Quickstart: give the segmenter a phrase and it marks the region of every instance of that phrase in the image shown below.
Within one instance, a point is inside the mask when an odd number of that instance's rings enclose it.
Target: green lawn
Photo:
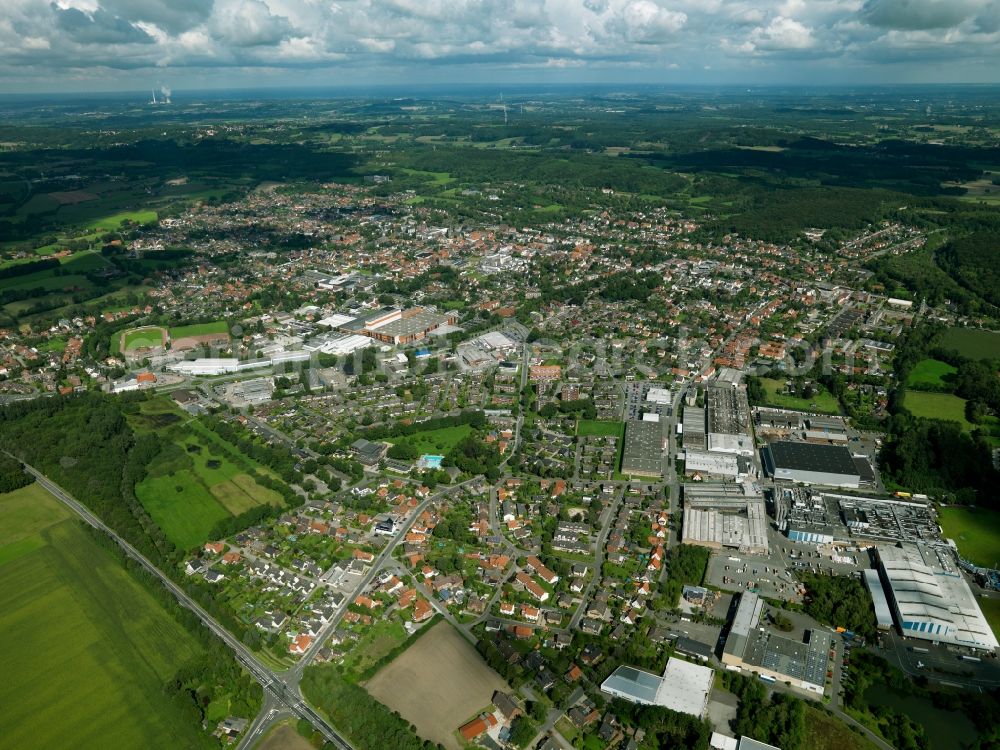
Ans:
[[[230,513],[198,479],[194,472],[184,469],[168,475],[148,477],[136,486],[137,497],[169,539],[181,549],[191,549],[207,541],[210,530],[219,521],[229,517]]]
[[[907,386],[914,389],[927,388],[939,388],[948,385],[945,376],[955,374],[958,370],[949,364],[932,358],[926,358],[917,363],[907,378]]]
[[[974,359],[987,358],[1000,358],[1000,332],[958,327],[952,327],[947,332],[943,340],[942,346],[953,349],[963,356]]]
[[[577,429],[576,434],[580,436],[608,436],[623,437],[624,431],[624,423],[616,421],[586,420],[579,420],[577,423]]]
[[[14,547],[30,539],[34,547],[12,557],[3,553],[13,545],[0,546],[0,587],[4,605],[0,613],[0,657],[4,678],[0,693],[0,728],[6,748],[67,748],[103,750],[108,747],[150,749],[205,746],[195,723],[166,697],[164,687],[182,665],[200,651],[196,641],[74,520],[67,519],[65,508],[46,493],[30,488],[0,496],[0,514],[4,539],[20,536]]]
[[[408,436],[389,439],[393,442],[405,442],[414,446],[420,455],[445,455],[458,443],[472,433],[472,427],[468,425],[458,425],[432,430],[420,431]]]
[[[1000,563],[1000,511],[954,506],[941,508],[939,515],[939,522],[944,531],[944,536],[954,540],[958,546],[959,551],[965,558],[978,565],[993,567]]]
[[[174,327],[169,328],[170,339],[179,339],[191,336],[198,336],[212,334],[228,334],[229,327],[226,321],[221,320],[213,322]]]
[[[165,329],[153,326],[145,327],[127,330],[123,333],[120,346],[120,351],[127,351],[138,348],[147,348],[158,347],[163,345]]]
[[[839,402],[833,395],[824,390],[819,390],[810,400],[780,393],[784,388],[784,381],[770,378],[763,378],[762,382],[767,396],[767,405],[786,409],[797,410],[828,414],[840,414]]]
[[[154,223],[159,219],[155,211],[142,210],[144,211],[134,211],[124,212],[105,217],[88,223],[85,228],[89,229],[107,231],[117,230],[126,221],[130,221],[137,224],[150,224]]]
[[[965,430],[969,430],[973,427],[965,418],[966,400],[951,394],[914,391],[906,391],[902,405],[916,417],[954,421],[959,423]]]
[[[977,601],[983,613],[995,636],[1000,637],[1000,599],[992,598],[979,598]]]

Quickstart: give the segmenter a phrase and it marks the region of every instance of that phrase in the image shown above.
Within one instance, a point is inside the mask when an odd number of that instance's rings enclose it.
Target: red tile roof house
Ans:
[[[414,622],[422,622],[430,618],[433,614],[433,609],[429,603],[424,598],[420,598],[414,603],[412,618]]]
[[[225,543],[221,542],[209,542],[205,543],[204,548],[205,551],[214,554],[220,554],[224,551],[225,547]]]
[[[307,651],[313,640],[312,636],[301,634],[293,638],[289,646],[289,652],[292,654],[303,654]]]
[[[544,602],[549,598],[549,594],[536,582],[526,574],[522,572],[517,574],[516,579],[520,585],[540,602]]]
[[[460,733],[466,742],[471,742],[493,727],[497,725],[498,721],[493,714],[483,714],[459,728]]]
[[[529,556],[526,561],[528,567],[544,580],[551,585],[555,584],[559,580],[559,576],[542,563],[536,556]]]

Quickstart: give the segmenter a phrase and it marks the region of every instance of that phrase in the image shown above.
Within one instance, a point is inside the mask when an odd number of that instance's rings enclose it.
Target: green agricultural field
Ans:
[[[69,517],[69,511],[38,484],[34,483],[9,493],[0,494],[0,548],[33,536],[52,525]]]
[[[472,427],[468,425],[458,425],[456,426],[417,432],[411,435],[395,439],[398,442],[406,442],[414,446],[419,454],[446,455],[451,449],[472,432]]]
[[[623,437],[624,431],[624,423],[616,421],[586,420],[578,420],[576,434],[580,436],[608,436]]]
[[[942,346],[950,348],[956,351],[961,355],[972,359],[991,358],[1000,358],[1000,332],[969,328],[951,327],[943,338]]]
[[[828,414],[840,414],[839,402],[833,395],[823,389],[816,392],[811,399],[806,399],[781,393],[784,388],[784,383],[780,380],[769,378],[763,378],[762,382],[767,396],[767,405],[786,409],[797,410]]]
[[[939,522],[944,531],[944,536],[955,541],[962,556],[978,565],[993,567],[1000,563],[1000,511],[954,506],[940,508]]]
[[[954,421],[960,423],[965,430],[970,430],[973,426],[965,419],[965,400],[951,394],[914,391],[907,391],[904,396],[903,405],[916,417]]]
[[[93,230],[111,231],[119,229],[124,222],[131,221],[132,223],[145,225],[154,223],[159,219],[155,211],[144,210],[142,211],[132,211],[124,212],[105,217],[88,223],[85,228]]]
[[[213,334],[227,334],[229,331],[229,327],[226,321],[216,321],[212,322],[174,327],[169,328],[170,338],[174,340],[187,337],[198,336]]]
[[[67,519],[64,507],[38,488],[29,487],[0,497],[0,511],[4,540],[20,535],[20,540],[0,547],[0,586],[4,605],[0,614],[0,656],[4,677],[0,693],[0,726],[5,746],[23,748],[73,747],[82,750],[102,750],[108,747],[160,749],[205,747],[195,722],[166,697],[164,687],[182,665],[199,654],[200,646],[75,520]],[[21,555],[5,554],[13,546],[21,546]]]
[[[907,378],[907,386],[914,389],[929,388],[942,388],[947,386],[946,376],[955,374],[958,370],[948,363],[930,358],[919,361],[914,367]]]
[[[121,336],[121,341],[120,350],[126,352],[134,349],[159,347],[164,343],[165,329],[160,327],[150,326],[125,331]]]

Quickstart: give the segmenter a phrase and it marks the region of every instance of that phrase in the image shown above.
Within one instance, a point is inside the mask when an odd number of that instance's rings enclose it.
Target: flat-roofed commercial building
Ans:
[[[663,464],[663,449],[664,445],[663,428],[659,422],[650,422],[639,420],[629,420],[626,424],[621,472],[625,474],[662,478]]]
[[[859,488],[861,480],[861,473],[850,452],[846,447],[794,441],[777,441],[769,444],[763,451],[765,469],[775,479],[807,484],[814,484],[840,487]]]
[[[685,449],[703,450],[707,449],[706,424],[705,408],[691,406],[685,406],[683,412],[682,444]]]
[[[731,623],[722,656],[722,662],[729,667],[743,669],[784,682],[819,696],[824,694],[832,638],[829,633],[815,629],[806,631],[802,641],[773,633],[759,626],[764,605],[763,601],[756,593],[746,592],[741,595]]]
[[[601,690],[610,695],[635,703],[660,706],[701,718],[705,715],[715,673],[711,668],[671,657],[662,676],[629,666],[620,666],[602,683]]]
[[[998,646],[997,639],[985,618],[969,586],[947,548],[934,548],[908,543],[894,547],[878,546],[877,553],[880,580],[900,631],[905,636],[993,652]]]
[[[767,535],[768,522],[763,497],[748,485],[730,484],[689,484],[683,485],[683,518],[681,539],[682,543],[708,547],[713,549],[734,548],[744,552],[766,554],[769,549]]]

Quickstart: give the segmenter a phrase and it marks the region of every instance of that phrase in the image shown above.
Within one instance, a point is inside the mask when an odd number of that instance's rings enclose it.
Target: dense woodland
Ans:
[[[438,746],[417,736],[415,728],[394,712],[369,695],[363,688],[346,680],[336,667],[331,665],[310,666],[304,673],[301,685],[303,693],[310,702],[319,707],[359,750],[382,750],[387,747],[399,750],[435,750]]]
[[[871,597],[859,579],[843,576],[830,576],[805,573],[799,573],[799,578],[806,588],[804,611],[819,622],[835,627],[843,627],[872,640],[876,634],[876,622]]]
[[[993,465],[991,448],[981,431],[966,432],[958,422],[916,418],[904,406],[907,376],[918,361],[928,356],[940,356],[959,368],[948,385],[950,390],[967,399],[972,417],[990,412],[1000,415],[1000,386],[995,375],[996,363],[970,360],[948,350],[940,327],[923,325],[911,330],[898,344],[894,362],[894,372],[897,384],[891,395],[889,417],[883,424],[886,440],[879,458],[882,471],[887,478],[914,491],[948,497],[952,502],[996,507],[1000,500],[994,490],[1000,481],[1000,473]]]

